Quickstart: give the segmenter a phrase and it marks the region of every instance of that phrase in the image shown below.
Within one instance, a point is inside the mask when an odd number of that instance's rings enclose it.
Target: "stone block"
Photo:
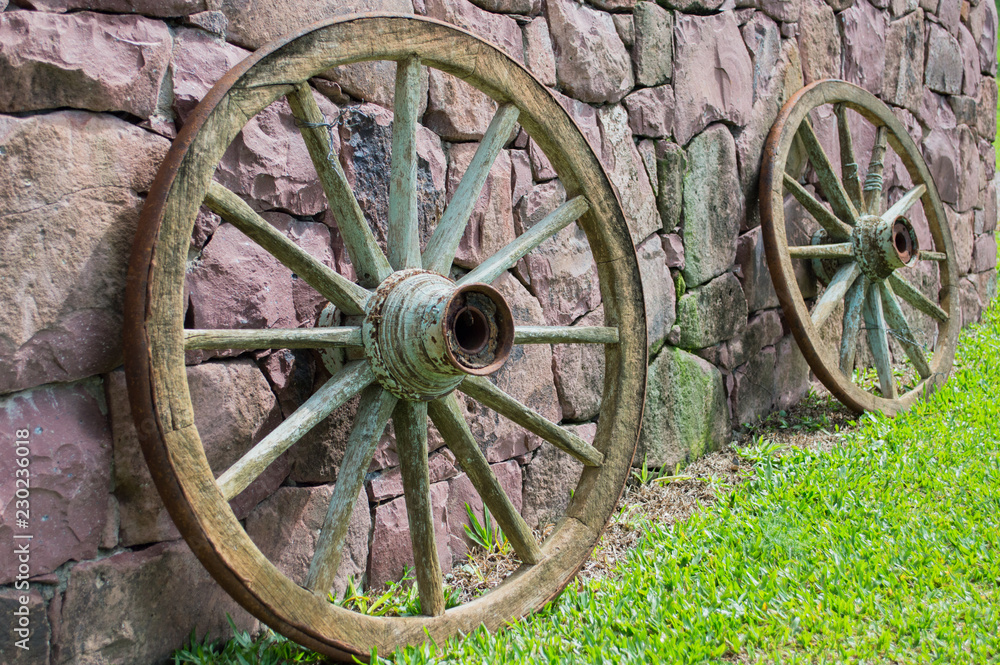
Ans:
[[[958,213],[950,205],[944,205],[946,216],[950,227],[954,251],[956,267],[959,275],[964,275],[970,272],[974,248],[974,212]]]
[[[957,123],[955,115],[948,100],[951,98],[932,92],[929,88],[924,88],[920,106],[917,111],[916,115],[922,125],[932,128],[943,129],[948,129],[956,127]]]
[[[943,201],[955,205],[959,211],[966,211],[974,205],[978,197],[980,173],[980,161],[975,137],[969,128],[963,125],[956,128],[931,130],[924,140],[922,148],[922,153]]]
[[[654,2],[641,1],[635,5],[634,16],[634,42],[632,53],[635,66],[635,83],[641,86],[657,86],[668,82],[672,74],[673,46],[672,42],[674,22],[673,14],[660,7]]]
[[[532,186],[528,192],[521,197],[514,209],[514,227],[517,235],[522,234],[543,219],[566,201],[566,194],[565,189],[559,180],[553,180]]]
[[[587,103],[614,103],[620,101],[634,85],[631,58],[616,30],[610,14],[566,0],[552,0],[546,3],[546,15],[548,19],[556,56],[556,72],[559,85],[570,96]]]
[[[106,417],[107,409],[100,379],[87,379],[73,384],[54,384],[0,398],[0,439],[4,452],[0,459],[0,534],[12,552],[15,545],[28,543],[30,547],[30,573],[36,575],[51,572],[69,560],[83,560],[97,556],[101,537],[108,519],[108,496],[111,490],[111,434]],[[18,573],[18,558],[9,553],[0,560],[0,584],[13,583]],[[17,471],[27,468],[30,506],[19,505]],[[29,527],[18,526],[19,510],[25,510]],[[26,457],[15,453],[23,440],[28,440]],[[17,534],[34,536],[31,540],[13,540]],[[28,430],[26,438],[15,434],[20,430]],[[28,467],[20,467],[19,459],[28,460]]]
[[[512,166],[512,204],[515,210],[524,196],[530,193],[533,186],[533,180],[531,172],[530,158],[526,150],[510,150],[509,154]]]
[[[477,141],[481,140],[497,108],[497,104],[484,93],[452,75],[432,68],[429,75],[429,101],[423,120],[427,127],[447,141]]]
[[[987,304],[991,304],[997,299],[997,274],[995,269],[984,272],[971,275],[972,280],[976,286],[978,295],[982,303]]]
[[[228,71],[251,53],[201,30],[186,28],[178,28],[174,38],[171,66],[171,78],[173,86],[173,110],[179,122],[182,124],[212,86]]]
[[[751,360],[761,349],[775,345],[781,339],[783,332],[781,317],[777,309],[771,309],[751,315],[743,332],[727,342],[728,364],[722,365],[727,369],[733,369]]]
[[[684,266],[684,256],[683,243],[679,234],[667,234],[662,236],[662,243],[668,267],[681,270]]]
[[[677,345],[686,349],[697,349],[713,345],[721,341],[733,338],[743,332],[747,321],[747,303],[738,279],[731,273],[727,273],[699,287],[689,290],[678,299],[676,324],[680,327],[680,337]]]
[[[52,637],[52,631],[47,613],[46,602],[37,590],[6,588],[0,590],[0,610],[9,622],[9,628],[0,635],[0,658],[6,665],[50,665],[50,644]]]
[[[165,662],[179,645],[184,644],[194,628],[200,638],[223,639],[232,636],[228,616],[239,630],[255,631],[260,624],[237,604],[210,576],[184,542],[158,543],[140,551],[125,551],[103,559],[81,563],[70,571],[58,621],[58,651],[53,656],[52,665],[94,665],[109,663],[142,662],[146,663]]]
[[[684,151],[681,147],[674,143],[666,141],[658,141],[656,145],[657,182],[658,181],[656,202],[662,225],[663,230],[669,233],[675,230],[680,222],[682,209],[684,178],[687,168],[687,162]],[[683,248],[681,247],[681,258],[683,264]],[[680,265],[671,267],[683,267]]]
[[[782,52],[781,36],[777,24],[771,19],[761,12],[754,12],[752,16],[741,28],[741,33],[753,63],[753,100],[754,104],[766,94]]]
[[[803,0],[799,23],[798,45],[801,59],[804,79],[806,83],[827,78],[840,78],[841,68],[841,44],[834,11],[822,0]]]
[[[775,388],[774,403],[773,407],[778,410],[787,409],[794,404],[798,403],[808,392],[810,384],[810,368],[794,339],[791,335],[785,335],[775,346],[774,384]]]
[[[978,45],[965,25],[959,25],[958,38],[962,62],[962,94],[968,96],[975,97],[979,94],[980,72],[981,68],[980,63]]]
[[[531,15],[537,14],[540,9],[541,0],[473,0],[473,4],[489,12]]]
[[[986,234],[976,238],[974,243],[971,266],[971,271],[975,273],[982,273],[996,268],[997,262],[997,248],[996,239],[994,234]]]
[[[525,64],[529,71],[545,85],[550,86],[556,86],[556,61],[551,37],[546,19],[539,16],[523,26]]]
[[[935,12],[939,22],[950,34],[957,37],[960,23],[962,0],[939,0],[937,8]]]
[[[674,286],[659,235],[653,235],[636,249],[639,262],[639,268],[643,289],[647,334],[647,344],[651,350],[656,350],[662,345],[676,318],[676,298]]]
[[[958,40],[941,27],[932,23],[928,23],[926,51],[926,68],[924,80],[925,85],[932,90],[944,94],[960,94],[962,89],[962,81],[964,69],[961,50]]]
[[[557,177],[557,174],[548,158],[538,145],[533,139],[529,139],[528,144],[528,151],[533,177],[535,181],[542,182],[551,180]]]
[[[604,349],[599,345],[571,344],[558,344],[552,346],[553,358],[553,373],[563,421],[580,422],[594,419],[599,415],[603,394],[605,363]],[[583,326],[605,326],[603,306],[581,318],[577,324]]]
[[[628,95],[624,100],[624,104],[628,112],[629,126],[633,134],[654,138],[665,138],[672,134],[674,119],[674,99],[673,88],[669,85],[663,85],[652,88],[642,88]]]
[[[754,422],[771,410],[774,401],[776,354],[774,347],[768,347],[753,355],[750,360],[733,371],[733,387],[730,397],[734,422],[742,424]]]
[[[715,12],[721,8],[725,0],[657,0],[659,4],[669,9],[673,9],[687,13],[703,14]]]
[[[222,0],[220,8],[228,20],[227,40],[241,47],[254,50],[282,36],[310,25],[320,18],[329,18],[352,13],[375,12],[389,12],[414,13],[413,0],[353,0],[347,3],[340,0],[321,0],[312,3],[274,2],[267,0]]]
[[[656,146],[653,140],[649,139],[640,139],[637,144],[637,150],[641,159],[654,196],[658,196],[658,181],[656,151]]]
[[[169,18],[187,16],[212,9],[217,4],[210,0],[20,0],[17,5],[46,12],[66,12],[78,10],[88,10],[112,13],[133,13],[152,17]]]
[[[196,426],[209,463],[217,476],[228,468],[280,422],[280,411],[275,397],[262,373],[250,358],[206,363],[188,368],[188,382]],[[120,541],[125,547],[176,538],[178,534],[154,486],[140,449],[129,406],[123,372],[119,369],[107,376],[107,391],[114,442],[114,489],[120,508]],[[239,519],[245,517],[254,506],[277,488],[288,474],[289,466],[286,457],[281,457],[230,504]]]
[[[740,236],[736,254],[736,263],[739,268],[740,282],[747,300],[749,312],[777,307],[779,303],[771,278],[765,253],[763,235],[762,230],[758,227]]]
[[[892,104],[903,107],[914,113],[918,113],[924,96],[924,23],[922,10],[917,10],[889,24],[886,40],[886,65],[883,83],[883,99]]]
[[[654,194],[640,156],[633,140],[628,121],[629,117],[623,105],[602,107],[598,112],[602,142],[601,161],[618,193],[633,242],[639,243],[662,226],[656,208]]]
[[[843,41],[844,67],[843,78],[848,81],[864,88],[873,94],[881,94],[883,89],[883,76],[885,67],[887,16],[865,0],[857,0],[853,6],[838,15],[838,22]]]
[[[977,43],[981,70],[984,75],[996,76],[997,71],[997,60],[993,56],[997,51],[997,37],[998,19],[997,8],[995,4],[980,1],[979,6],[985,14],[983,18],[984,26],[982,34]]]
[[[682,16],[676,20],[674,32],[674,52],[675,58],[674,89],[676,102],[674,137],[683,146],[711,123],[720,120],[740,127],[749,120],[753,96],[753,66],[735,19],[730,11],[710,16]]]
[[[997,132],[996,113],[998,89],[995,80],[991,77],[983,77],[979,89],[979,96],[977,102],[977,114],[975,128],[980,138],[992,143],[996,136]],[[995,164],[995,157],[993,163]]]
[[[524,63],[524,45],[521,31],[514,18],[483,10],[467,0],[425,0],[426,15],[454,25],[470,32],[496,45],[518,62]],[[353,2],[349,5],[358,6],[359,2]],[[351,11],[363,11],[356,8]]]
[[[333,493],[334,485],[321,485],[310,487],[282,487],[258,505],[248,516],[246,522],[247,533],[263,554],[284,575],[299,584],[304,584]],[[371,528],[371,516],[367,496],[362,492],[358,496],[351,514],[340,564],[331,591],[338,597],[342,596],[350,577],[359,587],[364,580],[369,556],[369,539]]]
[[[189,15],[184,18],[184,24],[197,28],[206,32],[224,39],[226,35],[226,31],[228,27],[228,20],[225,15],[221,11],[211,10],[194,13]]]
[[[801,3],[794,0],[758,0],[759,9],[772,19],[779,22],[786,23],[795,23],[799,21],[801,17]]]
[[[634,45],[635,39],[635,31],[633,15],[629,14],[612,14],[612,19],[615,25],[616,31],[627,49],[631,49]]]
[[[0,91],[0,112],[11,113],[70,107],[98,111],[123,112],[146,120],[156,112],[162,82],[170,63],[172,44],[170,32],[163,23],[135,15],[121,16],[84,12],[65,15],[46,12],[17,11],[0,13],[0,80],[5,81]]]
[[[522,515],[529,527],[543,530],[548,524],[555,524],[565,512],[570,500],[571,492],[576,488],[583,470],[583,464],[568,454],[551,445],[543,444],[534,454],[529,463],[523,467]],[[587,441],[592,443],[596,434],[596,424],[588,423],[583,425],[567,425],[567,429]]]
[[[404,498],[401,497],[375,507],[374,512],[368,567],[368,588],[374,590],[380,588],[388,582],[401,580],[406,567],[413,573],[414,559]],[[443,570],[450,570],[452,564],[451,537],[449,530],[449,481],[431,484],[430,495],[435,536],[439,561]]]
[[[474,207],[455,257],[455,264],[464,268],[473,268],[515,239],[512,211],[512,164],[506,151],[501,151],[491,168],[488,176]],[[448,146],[448,163],[447,190],[449,201],[454,194],[478,147],[476,143],[459,143]]]
[[[650,467],[672,469],[678,465],[683,466],[728,442],[731,433],[729,411],[722,376],[718,369],[703,359],[674,347],[666,346],[649,366],[645,411],[634,465],[646,464]]]
[[[9,287],[0,291],[0,394],[55,381],[71,381],[109,370],[121,362],[122,299],[128,258],[142,198],[170,142],[112,116],[79,111],[62,111],[24,118],[0,116],[0,237],[4,237],[4,258],[0,268],[0,280]]]
[[[484,503],[466,474],[462,474],[448,482],[449,490],[447,508],[448,523],[445,527],[450,531],[450,546],[452,558],[451,562],[455,564],[463,562],[472,543],[465,532],[465,525],[471,525],[466,507],[467,504],[482,525],[484,521]],[[521,467],[514,459],[503,462],[491,464],[490,467],[500,486],[519,513],[522,507],[523,484]],[[543,448],[552,446],[543,443]],[[491,518],[496,525],[495,518]],[[450,565],[444,569],[450,569]]]
[[[731,133],[724,125],[715,125],[696,137],[686,149],[687,168],[684,178],[684,196],[683,201],[684,221],[681,233],[684,241],[685,255],[684,279],[689,287],[698,286],[725,272],[733,264],[743,208],[738,176],[735,143]]]
[[[395,466],[384,470],[370,479],[366,484],[366,488],[368,500],[373,503],[381,503],[404,495],[404,487],[400,467]],[[459,474],[454,454],[446,447],[430,453],[428,458],[430,483],[435,483],[451,479]]]
[[[969,278],[963,278],[959,280],[958,289],[958,294],[963,328],[972,324],[979,322],[984,304],[980,299],[978,290],[976,285]]]

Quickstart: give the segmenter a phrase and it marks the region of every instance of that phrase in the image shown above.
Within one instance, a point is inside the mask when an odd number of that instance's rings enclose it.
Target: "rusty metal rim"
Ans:
[[[323,627],[294,620],[284,609],[288,601],[279,595],[295,592],[292,587],[271,588],[264,571],[256,574],[232,568],[233,552],[247,548],[261,555],[236,522],[235,542],[221,538],[236,520],[220,497],[179,473],[178,464],[187,463],[209,470],[206,459],[178,458],[188,450],[176,452],[168,441],[187,437],[201,445],[188,414],[161,392],[170,379],[160,367],[160,357],[171,351],[154,349],[153,338],[163,338],[162,313],[156,299],[163,269],[157,242],[164,230],[164,213],[176,180],[200,132],[236,84],[256,66],[276,57],[294,41],[362,21],[391,22],[400,25],[419,23],[471,43],[495,59],[500,51],[465,31],[425,18],[382,14],[366,17],[355,15],[315,24],[254,53],[224,76],[191,115],[167,155],[155,179],[142,212],[129,266],[124,333],[126,370],[131,404],[142,448],[155,483],[171,515],[194,552],[219,583],[250,612],[285,635],[310,648],[339,659],[368,655],[356,645],[339,640]],[[607,314],[613,324],[624,323],[618,348],[609,352],[605,396],[610,396],[629,418],[625,423],[602,419],[597,431],[605,449],[614,447],[625,466],[614,471],[621,479],[602,478],[595,472],[585,472],[564,525],[565,534],[582,533],[573,523],[585,528],[587,542],[564,542],[558,537],[546,543],[547,561],[560,560],[572,565],[560,569],[558,584],[543,596],[545,600],[554,596],[583,564],[613,507],[595,509],[587,503],[588,495],[611,482],[614,496],[619,496],[634,453],[642,411],[645,373],[632,371],[635,366],[645,367],[645,327],[641,308],[636,310],[633,303],[642,301],[637,262],[617,196],[591,149],[581,140],[585,153],[572,157],[554,153],[553,165],[570,190],[583,180],[607,189],[614,204],[602,204],[602,217],[591,211],[581,219],[598,263]],[[480,73],[438,62],[440,69],[459,74],[491,96],[510,99],[503,93],[510,80],[491,82]],[[544,91],[552,118],[525,118],[524,128],[538,131],[550,126],[576,126],[548,91]],[[362,627],[378,643],[389,638],[387,622],[398,628],[415,625],[412,620],[369,621],[365,616]],[[195,509],[195,499],[215,503],[213,521]],[[506,58],[519,81],[533,80],[522,67]],[[328,606],[334,624],[344,610]],[[179,399],[191,402],[184,382]],[[517,575],[521,586],[536,575]],[[481,601],[462,606],[481,610]],[[616,290],[607,285],[613,275],[616,280]],[[554,146],[555,142],[544,137],[539,142]],[[617,380],[612,379],[613,369],[621,370]],[[435,629],[431,620],[420,624]],[[540,575],[545,563],[535,567]],[[373,58],[355,57],[354,62]]]
[[[951,368],[958,332],[958,299],[952,296],[952,285],[957,283],[950,231],[937,190],[917,147],[902,124],[885,104],[866,91],[846,81],[827,79],[814,82],[796,92],[782,107],[765,142],[759,182],[759,206],[769,272],[786,319],[800,349],[817,378],[844,404],[855,411],[877,410],[890,415],[907,408],[922,394],[943,382]],[[885,125],[889,131],[889,142],[914,182],[924,184],[928,187],[921,200],[936,248],[948,257],[939,267],[942,286],[941,306],[948,313],[949,321],[941,325],[931,365],[932,375],[894,401],[863,391],[840,372],[838,362],[828,356],[818,342],[820,336],[812,321],[794,275],[785,234],[782,175],[792,141],[799,125],[812,109],[822,105],[842,103],[876,126]]]

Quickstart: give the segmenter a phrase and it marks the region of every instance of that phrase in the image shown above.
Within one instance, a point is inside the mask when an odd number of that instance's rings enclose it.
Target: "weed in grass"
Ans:
[[[473,543],[488,553],[496,552],[504,556],[510,552],[511,546],[505,534],[494,524],[488,508],[484,506],[484,515],[482,524],[479,520],[470,504],[466,503],[465,507],[469,522],[464,525],[465,532]]]
[[[227,642],[199,640],[193,630],[187,644],[173,653],[173,665],[264,665],[285,665],[289,663],[320,663],[326,661],[320,655],[305,649],[268,629],[255,638],[245,631],[239,630],[227,613],[227,619],[235,636]]]

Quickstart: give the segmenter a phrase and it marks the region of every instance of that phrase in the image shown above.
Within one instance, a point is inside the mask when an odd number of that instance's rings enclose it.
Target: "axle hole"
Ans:
[[[905,225],[897,222],[893,227],[893,243],[895,248],[901,259],[905,262],[909,260],[912,252],[912,246],[910,234]]]
[[[487,318],[478,308],[464,307],[455,318],[454,329],[455,339],[460,349],[465,353],[472,355],[479,353],[485,348],[489,340],[489,324]]]

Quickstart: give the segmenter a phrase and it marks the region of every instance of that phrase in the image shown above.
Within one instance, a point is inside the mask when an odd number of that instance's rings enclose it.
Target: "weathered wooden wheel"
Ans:
[[[456,27],[413,16],[358,15],[315,25],[260,50],[229,72],[209,93],[187,121],[160,170],[144,208],[130,266],[126,308],[126,369],[133,412],[153,478],[178,528],[215,579],[249,611],[280,632],[306,646],[336,658],[365,657],[374,646],[384,653],[402,644],[443,639],[484,625],[491,629],[542,606],[566,585],[589,555],[612,512],[626,480],[638,436],[644,394],[646,345],[644,312],[636,258],[619,202],[600,164],[566,111],[528,72],[495,47]],[[208,464],[193,417],[185,369],[186,349],[328,348],[349,347],[356,357],[240,460],[216,478]],[[358,325],[286,330],[184,330],[184,263],[196,215],[203,202],[307,282]],[[299,124],[359,279],[356,284],[319,262],[274,229],[235,194],[211,180],[218,161],[248,119],[285,95]],[[256,548],[227,503],[317,422],[357,393],[362,398],[307,580],[288,579]],[[379,437],[391,417],[397,439],[423,616],[386,618],[356,614],[325,599],[338,565],[350,514]],[[331,67],[366,60],[397,61],[387,257],[377,244],[336,159],[329,159],[329,140],[307,79]],[[524,563],[499,587],[471,602],[446,611],[430,506],[427,442],[428,416],[436,426]],[[497,101],[500,106],[457,190],[421,254],[417,228],[415,138],[421,66],[433,67],[460,77]],[[487,173],[518,122],[547,154],[567,191],[567,202],[456,282],[446,277]],[[544,542],[538,543],[491,471],[452,392],[457,389],[586,464],[567,511]],[[488,285],[544,240],[575,220],[585,232],[598,267],[606,324],[599,327],[518,327],[502,295]],[[602,409],[593,445],[511,398],[484,377],[504,364],[513,344],[603,344],[607,366]]]
[[[957,279],[950,230],[935,185],[915,143],[890,109],[867,91],[838,79],[814,82],[794,95],[781,110],[765,144],[760,181],[760,210],[769,270],[782,307],[799,346],[815,374],[838,399],[854,410],[878,410],[890,415],[906,408],[921,394],[945,381],[952,364],[959,326],[958,299],[950,292]],[[821,144],[814,123],[824,114],[835,119],[840,175]],[[874,387],[858,367],[862,339],[866,339],[878,382]],[[867,130],[871,143],[867,172],[860,172],[855,147]],[[786,216],[786,206],[794,199],[816,224],[804,227]],[[893,150],[905,172],[894,173],[894,189],[882,184],[891,155],[887,147]],[[824,287],[810,308],[810,281],[813,277]],[[806,176],[814,174],[819,187],[811,192]],[[934,247],[920,247],[919,235],[931,240]],[[842,317],[833,316],[843,304]],[[910,280],[923,281],[923,290]]]

